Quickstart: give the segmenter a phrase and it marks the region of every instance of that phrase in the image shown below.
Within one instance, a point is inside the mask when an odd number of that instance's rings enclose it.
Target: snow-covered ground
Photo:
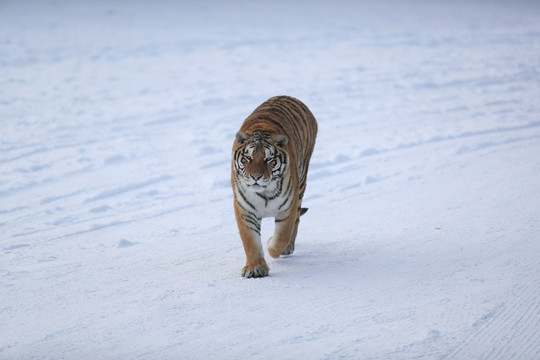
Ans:
[[[376,1],[146,1],[0,1],[0,359],[540,359],[540,3],[532,1]],[[306,103],[319,121],[319,133],[310,171],[304,205],[310,209],[301,222],[294,255],[269,261],[270,277],[247,280],[239,276],[245,257],[234,219],[230,183],[230,153],[235,132],[250,112],[267,98],[282,94],[294,96]],[[273,220],[263,221],[263,239],[273,234]]]

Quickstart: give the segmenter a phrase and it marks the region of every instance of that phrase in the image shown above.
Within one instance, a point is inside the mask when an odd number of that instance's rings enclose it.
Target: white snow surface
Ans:
[[[532,1],[266,1],[0,1],[0,359],[540,359],[540,3]],[[246,261],[234,217],[230,173],[231,148],[235,133],[254,108],[273,95],[291,95],[305,102],[319,122],[319,131],[303,205],[310,209],[300,224],[295,254],[274,260],[268,257],[270,277],[244,280],[239,273]],[[264,219],[263,242],[273,233],[273,220]]]

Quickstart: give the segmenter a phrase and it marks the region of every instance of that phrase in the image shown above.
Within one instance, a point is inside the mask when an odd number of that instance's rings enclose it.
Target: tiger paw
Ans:
[[[271,246],[268,247],[268,252],[271,257],[274,258],[278,258],[282,253],[282,251],[278,250]]]
[[[275,245],[276,245],[273,241],[273,236],[271,236],[267,241],[267,247],[269,255],[273,258],[278,258],[282,253],[283,252],[276,249],[275,250]]]
[[[293,254],[294,250],[294,247],[291,248],[290,246],[288,247],[283,251],[281,255],[289,255]]]
[[[269,272],[269,268],[265,263],[261,264],[251,265],[246,265],[242,270],[242,276],[248,278],[255,278],[268,276]]]

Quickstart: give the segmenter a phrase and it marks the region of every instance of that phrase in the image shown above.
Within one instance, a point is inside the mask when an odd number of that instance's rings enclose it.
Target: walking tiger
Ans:
[[[237,133],[233,144],[231,181],[234,194],[234,210],[239,231],[247,259],[246,264],[241,273],[246,278],[267,276],[270,270],[264,258],[261,240],[261,218],[275,217],[275,227],[274,234],[268,241],[268,253],[274,258],[293,253],[300,218],[308,209],[301,207],[304,194],[309,163],[314,148],[317,131],[317,123],[312,113],[301,101],[289,96],[278,96],[271,98],[259,106],[245,120]]]

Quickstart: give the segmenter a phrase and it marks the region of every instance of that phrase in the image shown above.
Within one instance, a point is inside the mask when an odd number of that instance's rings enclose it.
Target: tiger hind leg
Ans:
[[[294,252],[295,246],[295,241],[297,233],[297,231],[300,219],[298,218],[295,223],[291,239],[287,247],[282,253],[281,255],[290,255]]]
[[[281,255],[291,255],[294,251],[295,246],[295,242],[299,221],[299,217],[306,213],[308,209],[306,208],[298,208],[299,214],[295,222],[288,227],[291,229],[290,235],[286,235],[288,231],[283,231],[283,229],[277,229],[282,227],[280,223],[276,222],[276,230],[273,236],[268,239],[267,244],[270,255],[275,258],[279,257]],[[279,246],[277,243],[286,244],[285,249],[279,254],[275,246]],[[281,235],[279,236],[280,242],[275,240],[277,234]]]
[[[300,217],[305,214],[308,210],[308,208],[300,208],[299,211],[299,216],[296,221],[289,245],[287,247],[282,253],[282,255],[290,255],[294,252],[295,246],[295,242],[297,234],[298,226],[300,221]]]
[[[282,221],[275,221],[275,227],[274,234],[268,241],[268,252],[270,256],[274,258],[278,258],[287,248],[291,241],[294,230],[296,227],[295,221],[297,220],[296,212],[287,216],[286,220]]]

